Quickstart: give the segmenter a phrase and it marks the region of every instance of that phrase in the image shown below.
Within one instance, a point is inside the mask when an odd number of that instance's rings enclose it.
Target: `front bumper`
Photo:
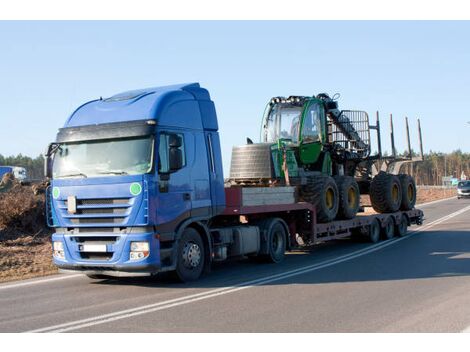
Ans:
[[[460,198],[470,198],[470,191],[464,191],[458,190],[457,193],[457,197]]]
[[[117,234],[101,233],[71,234],[55,233],[52,237],[52,241],[59,241],[63,242],[64,252],[64,258],[53,257],[54,264],[60,269],[78,271],[91,274],[100,274],[114,276],[127,276],[126,273],[132,274],[131,276],[136,276],[135,274],[149,275],[157,272],[161,269],[160,254],[160,242],[157,235],[153,233],[140,233],[136,234],[122,233]],[[150,249],[149,254],[146,258],[135,260],[130,260],[130,242],[137,242],[148,241]],[[83,250],[83,244],[90,243],[97,243],[106,244],[106,252],[95,253],[91,252],[87,252]]]

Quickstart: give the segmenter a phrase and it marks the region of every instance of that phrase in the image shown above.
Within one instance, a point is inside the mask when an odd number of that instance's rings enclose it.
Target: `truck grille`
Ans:
[[[67,200],[59,201],[59,207],[61,210],[63,218],[73,226],[81,225],[88,226],[124,226],[131,211],[133,203],[135,198],[98,198],[94,199],[76,199],[77,206],[76,213],[72,214],[68,213],[68,204]]]

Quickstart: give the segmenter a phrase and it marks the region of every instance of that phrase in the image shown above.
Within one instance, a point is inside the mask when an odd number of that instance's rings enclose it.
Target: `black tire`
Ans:
[[[406,215],[402,215],[399,222],[395,226],[395,234],[400,237],[403,237],[407,235],[408,229],[408,219]]]
[[[400,183],[402,190],[402,197],[400,209],[403,210],[409,210],[413,209],[416,203],[417,193],[416,186],[414,178],[409,175],[405,174],[401,174],[397,177],[399,177]]]
[[[399,178],[396,176],[382,171],[372,179],[370,190],[370,198],[373,209],[379,213],[390,213],[398,211],[401,204],[402,192]]]
[[[263,245],[263,252],[266,253],[260,256],[263,261],[273,263],[278,263],[284,260],[286,248],[286,244],[287,232],[281,220],[277,219],[270,219],[263,223],[261,230],[266,232],[266,241]]]
[[[308,177],[306,185],[302,186],[300,193],[301,200],[313,204],[316,208],[317,222],[329,222],[335,219],[337,215],[339,206],[338,188],[333,178],[329,176],[311,176],[313,177]]]
[[[387,240],[392,239],[395,235],[395,226],[393,218],[390,216],[385,220],[384,225],[381,230],[382,239]]]
[[[335,180],[337,184],[339,196],[339,205],[337,219],[351,219],[355,217],[359,209],[360,203],[360,195],[359,188],[358,184],[354,178],[350,176],[336,176]]]
[[[379,221],[376,219],[374,219],[368,227],[368,231],[367,238],[369,242],[376,243],[380,240],[381,236],[381,229]]]
[[[176,275],[179,280],[183,282],[195,281],[200,277],[204,269],[205,261],[205,254],[204,245],[200,235],[195,229],[188,227],[183,232],[178,244],[176,263]]]

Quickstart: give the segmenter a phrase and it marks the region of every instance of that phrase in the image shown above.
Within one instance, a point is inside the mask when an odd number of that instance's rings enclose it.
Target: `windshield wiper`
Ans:
[[[119,170],[109,170],[107,171],[99,172],[99,174],[107,174],[124,175],[128,175],[128,172]]]
[[[64,175],[57,176],[60,178],[70,177],[79,176],[83,176],[85,178],[89,177],[85,174],[81,172],[77,173],[76,173]]]

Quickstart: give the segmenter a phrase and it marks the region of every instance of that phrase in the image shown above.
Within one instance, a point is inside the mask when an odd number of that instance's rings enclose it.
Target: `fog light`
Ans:
[[[56,258],[61,259],[65,259],[64,247],[63,242],[59,241],[54,241],[53,244],[53,256]]]
[[[147,242],[131,242],[130,245],[130,260],[140,260],[145,258],[148,257],[149,253],[149,243]]]

